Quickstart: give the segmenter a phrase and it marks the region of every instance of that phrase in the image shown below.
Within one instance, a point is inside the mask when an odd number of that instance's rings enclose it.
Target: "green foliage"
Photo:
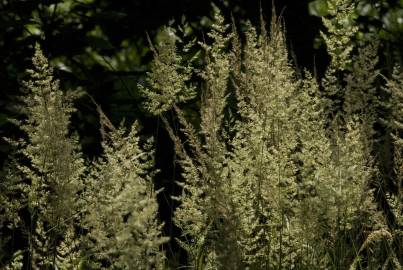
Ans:
[[[259,34],[249,23],[244,34],[245,45],[241,45],[235,26],[230,33],[219,11],[215,10],[215,21],[209,34],[211,44],[200,43],[206,54],[206,63],[201,74],[202,105],[200,111],[201,127],[195,130],[177,104],[171,105],[170,85],[159,84],[157,88],[144,92],[151,99],[153,91],[164,94],[167,105],[165,111],[151,111],[160,115],[175,145],[181,167],[183,180],[177,182],[184,190],[178,198],[181,204],[175,211],[175,222],[183,231],[180,242],[189,254],[189,266],[198,269],[344,269],[359,265],[366,235],[385,229],[386,223],[376,206],[370,181],[378,174],[371,152],[374,133],[375,112],[378,102],[375,88],[377,43],[361,46],[352,59],[353,47],[351,40],[356,28],[350,22],[352,8],[349,1],[330,3],[333,19],[327,19],[328,33],[325,37],[333,61],[322,84],[322,94],[315,79],[307,71],[302,79],[296,76],[289,62],[281,23],[274,13],[268,33],[262,20]],[[368,252],[379,256],[366,262],[375,267],[398,261],[395,252],[390,250],[390,257],[384,259],[378,247]],[[174,113],[181,127],[178,135],[168,121],[164,112]],[[340,81],[340,71],[344,72],[346,80]],[[168,73],[160,81],[168,82]],[[352,34],[346,34],[345,28],[352,30]],[[342,101],[336,104],[338,96]]]
[[[6,177],[6,187],[13,191],[11,199],[14,206],[9,210],[18,209],[26,209],[29,213],[29,217],[18,222],[14,221],[14,229],[22,230],[28,237],[28,246],[26,251],[28,260],[27,264],[34,269],[51,267],[56,267],[68,259],[59,252],[63,244],[71,245],[73,240],[67,237],[67,232],[74,229],[76,218],[80,205],[80,201],[77,196],[78,191],[82,188],[82,176],[85,168],[79,150],[77,138],[69,135],[70,116],[73,111],[72,101],[77,95],[71,92],[63,93],[59,88],[59,82],[53,79],[52,71],[47,60],[37,45],[33,61],[34,70],[28,70],[30,79],[23,84],[27,95],[22,99],[23,105],[22,109],[27,118],[21,122],[16,122],[27,136],[27,140],[10,141],[17,149],[17,153],[24,162],[16,159],[11,163],[12,167]],[[9,218],[13,216],[6,212],[5,215]],[[17,195],[16,188],[21,194]]]
[[[153,163],[153,153],[150,142],[141,147],[137,131],[137,124],[134,124],[127,136],[124,127],[109,132],[103,142],[104,156],[93,164],[88,182],[88,192],[87,201],[89,205],[86,211],[85,226],[89,232],[88,239],[89,246],[87,253],[94,257],[98,262],[105,260],[108,266],[104,269],[163,269],[164,255],[160,246],[169,239],[161,236],[161,226],[156,218],[158,207],[155,192],[151,181],[154,174],[152,169]],[[97,269],[101,268],[100,264]]]
[[[310,15],[321,17],[326,28],[327,32],[321,34],[323,38],[316,38],[317,46],[324,40],[328,48],[328,52],[334,61],[342,60],[346,61],[347,67],[351,67],[351,60],[347,56],[362,42],[370,42],[375,39],[382,40],[380,46],[382,50],[378,55],[387,62],[381,65],[387,68],[389,73],[392,73],[394,64],[402,65],[402,58],[401,41],[403,26],[402,22],[403,6],[401,1],[390,1],[382,0],[378,1],[366,0],[351,1],[319,0],[315,0],[308,4]]]
[[[329,14],[329,12],[327,2],[326,0],[316,0],[314,1],[313,1],[308,4],[309,12],[311,15],[320,16],[325,16]]]
[[[355,6],[355,2],[350,0],[332,0],[327,2],[329,17],[322,17],[323,23],[327,29],[327,33],[320,33],[326,44],[328,52],[332,59],[331,65],[343,70],[344,69],[351,64],[351,60],[350,55],[354,47],[353,39],[358,32],[358,28],[355,22],[356,17],[354,12]]]
[[[360,28],[359,37],[361,39],[367,39],[374,35],[382,39],[396,41],[400,39],[398,33],[402,34],[402,23],[400,19],[402,17],[403,9],[403,5],[401,1],[391,2],[383,0],[375,2],[367,0],[355,1],[355,4],[351,14],[356,18],[360,17],[366,19],[367,25],[360,23],[359,28]],[[310,14],[319,17],[327,17],[330,15],[334,15],[334,3],[339,4],[338,8],[343,9],[343,2],[331,0],[316,0],[310,2],[308,5]],[[354,1],[347,1],[353,5]]]
[[[154,56],[155,61],[153,63],[152,71],[148,73],[146,82],[150,85],[146,87],[140,85],[139,87],[147,97],[147,102],[145,106],[149,111],[155,114],[159,114],[172,108],[173,104],[186,101],[194,97],[195,94],[194,89],[190,84],[190,76],[192,69],[183,62],[180,55],[177,54],[176,41],[178,38],[172,28],[165,27],[160,35],[160,40],[156,48],[150,43]]]
[[[26,96],[22,98],[23,104],[22,109],[28,118],[20,122],[14,120],[26,134],[27,140],[8,140],[17,150],[15,157],[10,161],[1,183],[1,226],[7,226],[8,230],[26,235],[27,245],[20,250],[12,251],[13,258],[0,258],[6,260],[5,269],[76,269],[99,263],[96,268],[121,269],[163,269],[165,257],[160,246],[168,240],[161,236],[162,225],[156,220],[158,207],[151,180],[154,175],[152,153],[150,141],[141,148],[135,123],[127,136],[123,128],[116,130],[101,113],[102,127],[106,123],[113,131],[101,133],[106,137],[103,143],[104,157],[90,165],[86,165],[81,155],[77,137],[69,131],[70,117],[73,111],[72,102],[78,94],[71,92],[63,93],[59,88],[59,83],[53,79],[52,70],[38,45],[33,58],[34,70],[28,70],[31,79],[24,83]],[[1,238],[1,244],[8,245],[9,238]],[[29,215],[23,215],[24,211]]]
[[[325,39],[332,60],[322,82],[306,71],[302,74],[297,73],[289,60],[282,20],[274,12],[268,29],[262,15],[258,30],[247,21],[240,34],[234,23],[231,30],[218,8],[214,7],[214,19],[206,39],[199,44],[204,58],[197,70],[190,54],[196,43],[185,44],[171,27],[164,28],[155,46],[150,43],[154,61],[147,78],[139,87],[143,93],[146,109],[161,119],[174,145],[181,171],[177,183],[181,188],[173,219],[183,234],[176,240],[187,252],[189,268],[200,269],[402,269],[402,175],[403,83],[401,71],[397,69],[381,88],[377,69],[379,41],[355,43],[357,31],[354,2],[346,0],[330,0],[326,2]],[[157,194],[153,182],[155,175],[153,142],[140,137],[137,121],[127,129],[122,125],[117,129],[96,104],[100,119],[103,154],[93,161],[84,162],[77,137],[69,128],[76,92],[62,92],[45,57],[37,46],[33,61],[34,70],[29,70],[29,80],[23,84],[27,94],[22,99],[26,119],[16,122],[24,133],[25,139],[7,140],[16,150],[2,171],[0,190],[0,230],[21,235],[26,244],[8,251],[0,260],[4,269],[166,269],[168,264],[163,246],[169,239],[162,234],[163,223],[158,220]],[[198,92],[201,96],[199,118],[189,120],[183,104],[196,98]],[[12,236],[2,236],[0,242],[3,251],[10,246]],[[324,15],[324,7],[310,5],[320,13]],[[384,147],[384,152],[377,152],[377,147]],[[62,9],[69,10],[67,3]],[[94,37],[101,34],[95,30]]]
[[[351,73],[348,73],[345,78],[346,85],[344,103],[344,110],[347,116],[346,117],[352,117],[357,116],[362,120],[367,128],[366,132],[369,138],[375,134],[372,127],[375,120],[378,101],[377,98],[376,83],[376,79],[380,72],[376,68],[378,61],[378,54],[379,44],[376,40],[358,48],[358,52],[353,58],[353,63],[351,69]]]
[[[388,199],[390,200],[391,210],[395,219],[395,223],[393,227],[401,227],[403,223],[403,193],[402,189],[403,183],[403,165],[402,160],[403,140],[402,135],[403,121],[402,117],[403,85],[403,72],[396,67],[391,79],[387,79],[387,83],[384,89],[386,91],[391,95],[390,108],[391,112],[389,118],[383,120],[388,127],[389,135],[392,138],[394,146],[393,151],[393,156],[395,164],[394,169],[396,176],[390,184],[394,187],[392,194],[388,194]],[[402,243],[403,239],[402,233],[397,229],[395,232],[399,238],[397,243]]]

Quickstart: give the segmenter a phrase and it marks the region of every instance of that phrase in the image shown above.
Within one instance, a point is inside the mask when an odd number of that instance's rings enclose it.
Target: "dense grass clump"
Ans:
[[[376,68],[378,43],[369,41],[356,48],[351,43],[352,31],[341,31],[338,21],[346,17],[351,10],[346,0],[338,13],[324,22],[329,31],[323,34],[332,60],[324,78],[320,81],[308,72],[299,75],[290,63],[281,19],[273,13],[269,32],[262,18],[259,31],[249,23],[241,36],[233,24],[232,31],[217,9],[208,44],[200,43],[205,58],[203,70],[192,71],[201,77],[201,92],[200,125],[196,126],[186,118],[186,110],[182,110],[180,105],[189,89],[196,87],[189,82],[189,63],[185,63],[174,72],[161,74],[161,65],[173,66],[166,58],[166,50],[170,50],[170,59],[180,59],[181,52],[170,45],[181,38],[173,35],[173,29],[165,29],[164,40],[155,47],[155,65],[149,76],[149,88],[143,90],[155,107],[147,107],[163,120],[174,143],[183,173],[178,183],[184,190],[178,198],[180,205],[175,212],[175,221],[183,233],[179,241],[189,254],[189,266],[198,269],[338,269],[357,268],[370,269],[400,267],[398,256],[401,231],[390,224],[379,206],[379,184],[383,181],[377,162],[376,147],[382,134],[373,127],[380,121],[389,127],[398,117],[392,113],[387,120],[378,120],[384,103],[395,102],[403,89],[391,81],[383,91],[395,91],[385,100],[380,100],[377,90],[379,78]],[[401,225],[400,188],[397,194],[388,194],[397,223]],[[389,128],[395,145],[399,145],[398,127],[394,123],[394,128]],[[168,119],[173,113],[181,128],[177,134]],[[177,88],[170,90],[172,85],[181,86],[184,94]],[[399,185],[400,178],[396,175],[395,184]]]
[[[182,193],[175,198],[179,204],[174,213],[174,221],[182,233],[176,241],[185,249],[188,260],[185,267],[192,269],[401,269],[403,238],[402,179],[403,76],[397,67],[392,78],[384,78],[377,69],[378,41],[352,42],[356,28],[344,22],[351,14],[351,1],[329,0],[331,13],[324,21],[328,31],[323,34],[331,60],[324,78],[317,78],[307,71],[299,72],[290,63],[282,22],[274,11],[268,28],[262,16],[258,29],[248,22],[238,31],[235,23],[228,25],[218,9],[214,9],[214,22],[204,42],[186,44],[175,29],[166,26],[161,33],[159,43],[150,45],[154,55],[154,62],[145,82],[140,87],[145,99],[144,107],[162,120],[173,142],[182,174],[176,179]],[[41,50],[37,46],[29,81],[24,83],[27,94],[21,101],[26,118],[16,124],[20,126],[25,139],[9,140],[17,152],[9,161],[0,186],[0,229],[21,235],[22,245],[0,257],[3,269],[169,269],[169,264],[162,246],[169,240],[162,233],[162,223],[158,221],[157,193],[152,182],[156,173],[152,141],[140,139],[137,123],[116,128],[96,104],[100,116],[103,154],[93,161],[84,161],[76,135],[69,130],[72,104],[78,93],[61,91]],[[183,104],[197,101],[201,108],[196,117]],[[10,246],[10,238],[1,236],[0,248]],[[394,173],[385,174],[386,162]],[[203,55],[196,65],[194,60]]]

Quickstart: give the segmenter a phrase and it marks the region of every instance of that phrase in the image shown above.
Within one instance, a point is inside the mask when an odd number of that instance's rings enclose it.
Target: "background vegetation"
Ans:
[[[1,1],[2,93],[0,113],[2,166],[0,193],[1,267],[7,269],[100,269],[143,269],[189,267],[203,269],[399,269],[402,262],[401,120],[402,80],[402,3],[390,1],[317,0],[310,3],[279,1],[274,12],[270,3],[216,2],[222,13],[208,2],[171,4],[134,1]]]

